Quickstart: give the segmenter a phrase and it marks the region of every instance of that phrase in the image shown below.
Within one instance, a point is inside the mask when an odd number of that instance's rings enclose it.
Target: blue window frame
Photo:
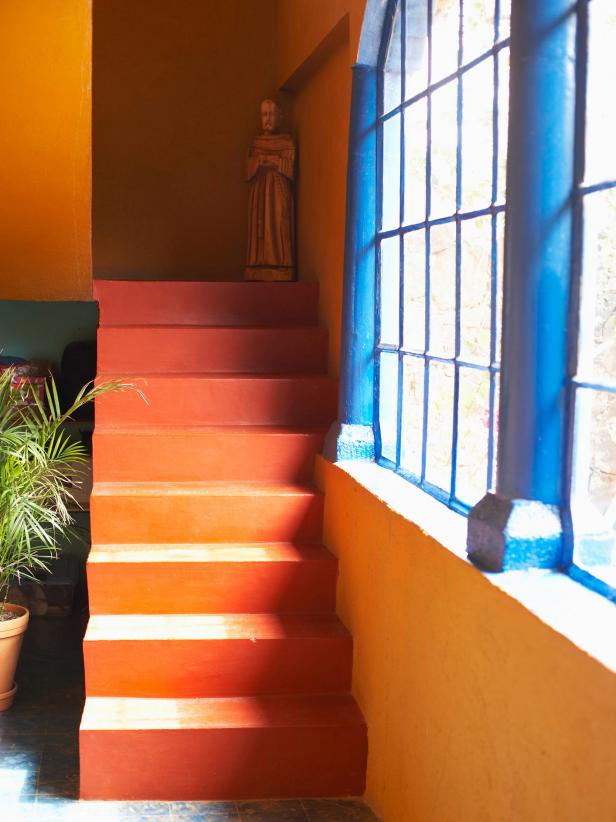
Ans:
[[[390,4],[378,67],[377,192],[377,269],[375,387],[376,460],[397,471],[455,509],[468,511],[494,483],[498,412],[501,302],[502,298],[509,56],[509,4],[506,0],[399,0]]]
[[[467,552],[473,562],[491,571],[530,568],[559,569],[616,599],[616,158],[616,113],[610,88],[616,69],[616,6],[612,0],[547,0],[513,3],[497,0],[391,0],[386,9],[376,3],[362,33],[358,62],[353,68],[345,254],[340,418],[329,434],[325,453],[333,459],[374,459],[406,477],[454,508],[468,513]],[[507,177],[505,264],[501,268],[505,165]],[[466,244],[481,251],[465,276]],[[484,380],[484,394],[470,382],[469,374]],[[466,236],[468,229],[488,227]],[[501,301],[504,332],[500,332]]]
[[[616,600],[616,190],[616,114],[612,101],[612,85],[616,70],[616,7],[612,0],[583,0],[578,6],[576,146],[576,182],[573,201],[574,227],[569,395],[568,507],[565,513],[565,563],[570,562],[571,575]]]

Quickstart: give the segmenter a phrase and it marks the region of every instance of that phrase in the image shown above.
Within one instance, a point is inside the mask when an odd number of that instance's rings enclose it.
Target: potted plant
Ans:
[[[82,470],[89,455],[83,443],[71,436],[67,426],[76,410],[104,393],[130,387],[118,380],[92,386],[88,384],[81,389],[70,407],[62,413],[54,379],[50,377],[45,386],[46,402],[16,379],[14,369],[9,368],[0,373],[0,712],[10,707],[17,689],[14,678],[20,648],[29,617],[27,607],[8,603],[9,583],[34,578],[35,573],[48,570],[47,563],[58,555],[59,541],[74,533],[73,521],[67,505],[74,499],[72,492],[79,484]]]

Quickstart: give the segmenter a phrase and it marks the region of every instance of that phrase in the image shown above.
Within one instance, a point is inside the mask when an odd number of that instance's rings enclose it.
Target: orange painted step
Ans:
[[[239,326],[268,325],[316,325],[318,321],[318,284],[305,282],[286,283],[216,282],[126,281],[94,280],[94,300],[99,300],[100,325],[144,325],[163,324]]]
[[[170,545],[136,544],[93,545],[88,560],[87,571],[90,612],[118,614],[172,614],[180,610],[191,613],[328,613],[334,610],[338,562],[324,546],[316,544],[266,543],[245,544],[215,543]]]
[[[92,542],[97,543],[176,542],[259,542],[318,541],[321,535],[323,502],[322,495],[310,487],[294,484],[234,483],[166,483],[143,482],[139,483],[94,483],[90,502]]]
[[[307,481],[312,478],[315,455],[321,451],[326,430],[322,428],[297,429],[261,426],[177,426],[138,428],[119,428],[97,425],[94,434],[94,481],[132,481],[146,478],[151,481],[246,480],[273,482]]]
[[[130,375],[125,377],[139,387],[147,402],[135,390],[106,395],[96,401],[96,423],[118,425],[200,424],[211,425],[277,425],[282,426],[329,425],[336,416],[337,402],[336,381],[326,376],[221,376],[199,374],[193,375]]]
[[[91,617],[84,640],[84,657],[86,690],[89,696],[173,697],[252,696],[261,694],[320,693],[348,692],[351,684],[352,644],[349,633],[334,615],[218,614],[180,614],[162,615],[100,615]],[[178,590],[178,608],[184,607]]]
[[[97,342],[99,372],[124,374],[142,371],[160,373],[184,373],[193,371],[228,373],[282,373],[313,374],[327,372],[327,330],[317,327],[253,328],[237,328],[169,326],[115,326],[99,328]]]
[[[367,747],[366,726],[357,705],[349,695],[304,695],[206,699],[174,699],[87,697],[80,730],[81,795],[82,799],[141,800],[215,800],[269,797],[356,796],[364,793]]]

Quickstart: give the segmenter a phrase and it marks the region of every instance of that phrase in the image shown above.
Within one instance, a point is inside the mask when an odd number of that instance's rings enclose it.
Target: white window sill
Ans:
[[[520,603],[542,621],[612,671],[616,672],[616,605],[562,573],[545,570],[511,571],[500,573],[489,573],[475,569],[495,586]],[[466,519],[397,474],[374,463],[357,461],[338,461],[336,465],[382,501],[392,510],[404,517],[462,561],[474,568],[466,556]]]

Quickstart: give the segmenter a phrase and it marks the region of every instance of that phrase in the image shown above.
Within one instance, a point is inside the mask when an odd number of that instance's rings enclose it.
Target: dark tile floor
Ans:
[[[376,818],[363,802],[355,800],[300,800],[224,802],[94,802],[78,801],[78,727],[84,698],[81,641],[85,625],[84,617],[75,616],[67,619],[32,618],[24,643],[17,675],[19,690],[13,707],[0,715],[0,822],[50,822],[55,819],[70,822],[113,822],[123,820],[166,820],[172,822],[203,820],[210,822],[347,822],[375,822]]]

